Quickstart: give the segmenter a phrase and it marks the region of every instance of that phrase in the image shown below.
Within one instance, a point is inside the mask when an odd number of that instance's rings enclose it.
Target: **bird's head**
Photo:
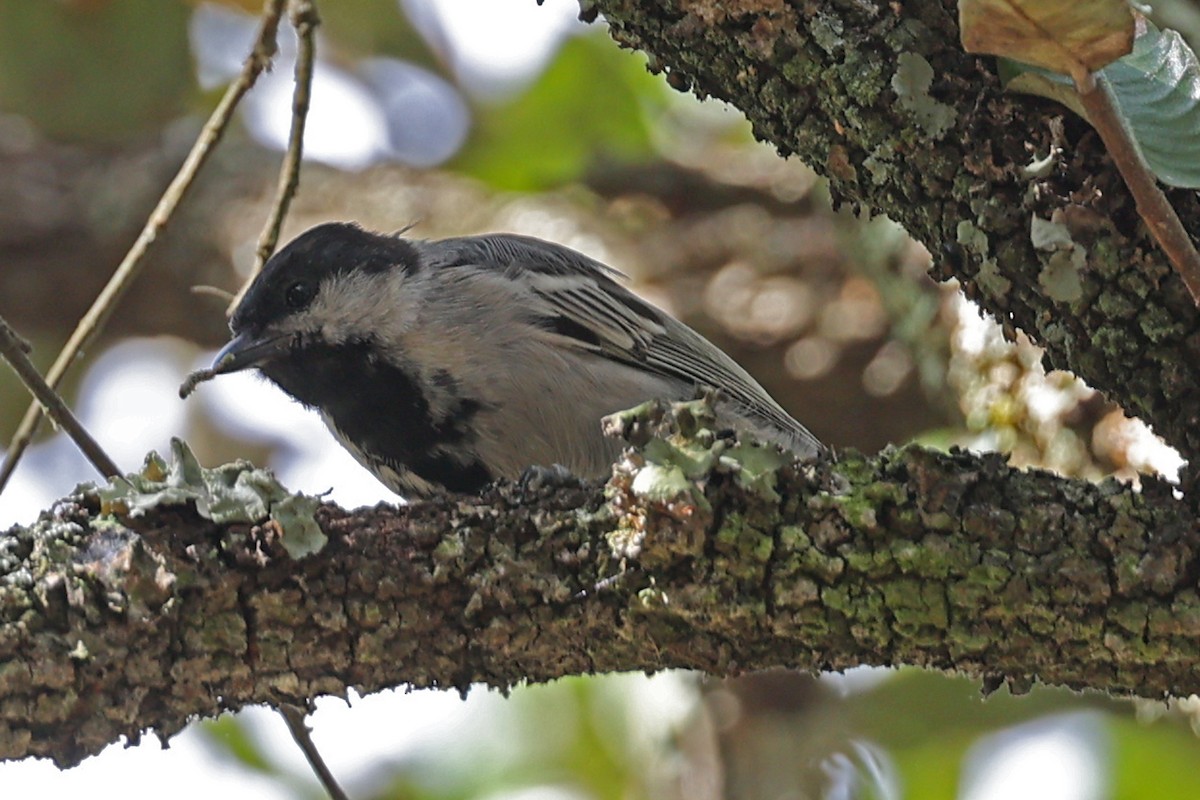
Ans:
[[[326,223],[308,230],[281,249],[265,265],[234,312],[230,324],[234,337],[219,353],[212,366],[212,374],[225,374],[257,367],[271,377],[286,363],[347,346],[366,345],[411,320],[403,290],[404,278],[418,270],[418,252],[414,243],[396,236],[372,233],[349,223]]]

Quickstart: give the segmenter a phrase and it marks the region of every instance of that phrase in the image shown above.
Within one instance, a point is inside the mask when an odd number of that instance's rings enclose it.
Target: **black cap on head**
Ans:
[[[233,314],[230,325],[234,331],[261,330],[274,321],[301,310],[311,302],[322,281],[334,275],[354,272],[375,273],[396,269],[415,271],[420,263],[413,243],[399,237],[370,232],[352,223],[332,222],[316,226],[298,236],[270,258]]]

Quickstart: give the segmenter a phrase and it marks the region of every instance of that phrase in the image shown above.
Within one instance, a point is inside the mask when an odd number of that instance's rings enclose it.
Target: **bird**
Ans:
[[[231,338],[208,369],[193,374],[180,390],[184,397],[202,380],[254,368],[298,402],[317,411],[338,441],[390,491],[409,499],[444,491],[474,493],[501,479],[519,480],[532,467],[553,467],[583,478],[603,478],[620,455],[622,444],[602,435],[601,418],[649,400],[691,400],[701,391],[715,390],[717,424],[781,447],[804,459],[819,455],[824,445],[786,411],[735,361],[688,326],[636,296],[621,283],[622,273],[566,246],[523,235],[499,233],[430,240],[373,232],[350,222],[325,222],[302,233],[272,256],[252,282],[230,318]]]

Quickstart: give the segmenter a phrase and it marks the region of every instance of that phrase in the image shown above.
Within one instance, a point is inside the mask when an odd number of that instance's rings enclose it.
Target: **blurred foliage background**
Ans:
[[[1020,335],[986,321],[950,286],[936,286],[924,275],[932,256],[886,219],[858,219],[832,209],[820,178],[755,141],[736,110],[680,94],[646,71],[646,57],[618,50],[599,25],[580,25],[566,0],[325,0],[304,173],[284,238],[327,219],[354,219],[369,227],[431,237],[510,229],[564,242],[623,270],[640,293],[697,328],[743,363],[791,411],[828,444],[871,451],[905,441],[1005,450],[1016,462],[1092,479],[1178,469],[1178,456],[1071,375],[1043,372],[1039,350]],[[598,677],[519,689],[506,699],[477,690],[465,701],[389,694],[317,712],[314,736],[355,798],[1051,798],[1190,798],[1200,796],[1195,705],[1138,703],[1035,687],[1029,696],[980,699],[979,687],[955,678],[910,671],[861,670],[848,676],[812,677],[779,672],[717,682],[690,675]],[[181,0],[0,0],[0,313],[33,343],[35,360],[45,368],[134,238],[250,44],[258,2],[188,3]],[[303,470],[329,437],[295,414],[251,412],[269,390],[245,386],[211,401],[181,405],[172,390],[226,335],[222,302],[191,287],[239,288],[272,194],[289,110],[295,39],[284,29],[275,70],[262,80],[103,336],[69,380],[66,394],[118,462],[133,470],[146,450],[182,434],[207,463],[249,456],[314,492],[335,484],[335,500],[385,498],[379,487],[337,495],[353,468]],[[87,783],[92,796],[182,794],[314,798],[321,793],[270,715],[251,713],[196,725],[177,740],[175,759]],[[90,474],[67,442],[45,433],[0,501],[0,524],[23,521]],[[13,375],[0,369],[0,439],[7,441],[29,399]],[[0,765],[0,784],[66,787],[72,778],[42,765]],[[1157,3],[1159,22],[1198,36],[1200,15],[1189,1]],[[74,772],[82,775],[123,757],[108,751]]]

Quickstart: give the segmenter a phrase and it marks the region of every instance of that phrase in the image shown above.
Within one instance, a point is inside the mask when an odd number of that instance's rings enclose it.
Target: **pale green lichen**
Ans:
[[[847,564],[852,571],[871,577],[885,577],[895,573],[894,563],[890,553],[885,551],[848,550],[844,555]]]
[[[445,580],[446,575],[454,573],[456,563],[462,559],[466,551],[462,540],[457,537],[444,537],[439,542],[432,554],[432,559],[434,563],[433,576],[435,582]]]
[[[697,491],[686,470],[674,463],[657,463],[650,461],[640,468],[634,477],[631,487],[635,495],[649,502],[660,503],[673,502],[684,496],[703,501],[702,497]]]
[[[970,220],[960,220],[956,226],[956,242],[966,250],[982,257],[988,256],[990,250],[990,244],[986,233],[974,222]]]
[[[987,652],[994,642],[993,637],[985,633],[974,633],[961,628],[955,630],[953,638],[947,639],[946,646],[953,658],[958,659],[977,657]]]
[[[875,504],[869,499],[856,494],[832,498],[843,519],[853,528],[860,531],[869,531],[878,528],[877,511]]]
[[[1050,252],[1075,249],[1077,245],[1066,225],[1056,221],[1044,219],[1035,215],[1031,218],[1030,231],[1030,242],[1035,249]]]
[[[821,590],[821,600],[823,605],[830,610],[845,613],[853,612],[856,607],[856,601],[850,590],[843,586],[836,585],[826,587]]]
[[[756,444],[739,443],[721,454],[720,459],[722,467],[731,470],[738,485],[756,495],[772,502],[778,502],[779,496],[776,491],[777,479],[777,472],[788,460],[782,452],[777,448]]]
[[[1046,296],[1057,302],[1074,303],[1082,297],[1083,289],[1079,271],[1085,264],[1085,254],[1079,250],[1057,252],[1050,256],[1038,277],[1038,281]]]
[[[1012,290],[1013,284],[1000,270],[998,262],[994,259],[988,258],[982,261],[975,279],[977,284],[986,291],[995,296],[1001,297],[1006,295]]]
[[[697,483],[715,472],[731,474],[741,487],[771,502],[777,502],[776,471],[787,462],[787,457],[776,448],[753,443],[730,442],[717,436],[712,396],[691,401],[671,403],[651,402],[605,417],[604,426],[609,435],[619,436],[640,448],[640,457],[618,468],[631,473],[629,489],[635,496],[651,503],[668,504],[686,501],[707,511],[708,503]]]
[[[871,155],[867,156],[862,163],[869,173],[873,184],[877,186],[883,186],[890,178],[894,163],[890,153],[882,147],[878,147],[873,150]]]
[[[283,533],[283,546],[294,559],[319,551],[327,540],[313,516],[320,501],[315,498],[292,495],[269,471],[255,468],[248,462],[241,460],[210,469],[202,467],[188,446],[181,440],[174,437],[171,441],[172,460],[169,465],[156,453],[149,453],[141,471],[115,480],[103,488],[81,487],[98,495],[103,513],[138,516],[155,507],[192,503],[201,516],[219,524],[240,523],[255,524],[271,518]]]
[[[891,85],[897,96],[899,106],[911,114],[915,122],[934,140],[940,139],[955,125],[956,113],[954,108],[933,98],[929,93],[934,74],[933,68],[924,57],[916,53],[906,52],[897,58],[897,70],[892,78]]]
[[[319,498],[305,495],[289,495],[271,505],[270,516],[285,531],[281,542],[291,558],[296,559],[319,552],[328,540],[315,518],[315,513],[320,504]]]
[[[1038,276],[1039,284],[1047,297],[1057,302],[1074,303],[1082,297],[1083,289],[1080,275],[1087,262],[1087,249],[1074,240],[1068,227],[1059,221],[1043,219],[1035,215],[1031,218],[1030,237],[1031,243],[1035,249],[1051,253]]]
[[[998,297],[1004,297],[1012,288],[1012,283],[1003,273],[997,260],[991,254],[991,244],[987,233],[974,222],[970,220],[961,220],[956,227],[956,241],[966,251],[977,256],[980,260],[980,266],[975,278],[976,283],[988,293]]]
[[[609,435],[623,438],[634,446],[617,465],[606,489],[606,509],[613,523],[606,539],[613,555],[620,559],[637,557],[644,567],[701,554],[712,519],[712,506],[706,492],[714,476],[726,476],[748,494],[762,499],[764,507],[776,506],[781,499],[776,490],[778,470],[790,461],[778,448],[718,436],[714,403],[719,402],[717,396],[709,395],[693,401],[672,403],[652,402],[604,418],[604,429]],[[735,515],[726,518],[717,540],[742,554],[751,563],[763,563],[770,557],[774,541],[756,528],[758,521],[743,520]],[[655,523],[660,518],[674,519],[679,524],[666,528]]]
[[[845,47],[844,34],[844,22],[839,18],[830,14],[816,13],[811,21],[810,28],[813,40],[818,46],[828,54],[836,54]]]

